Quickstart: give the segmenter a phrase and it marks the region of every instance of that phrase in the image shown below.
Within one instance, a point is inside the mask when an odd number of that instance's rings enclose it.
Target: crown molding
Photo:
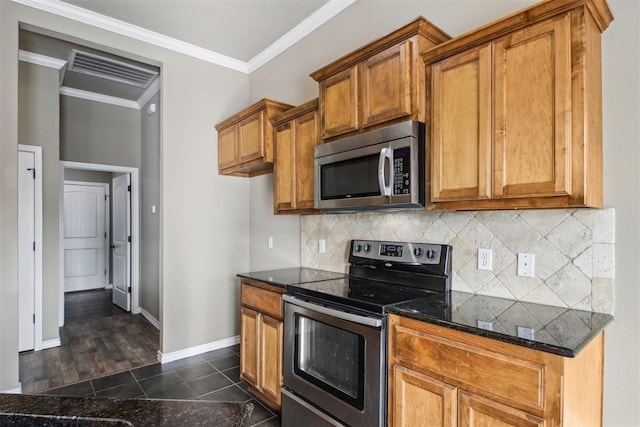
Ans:
[[[50,13],[115,33],[142,41],[164,48],[244,73],[248,73],[248,68],[245,62],[205,49],[159,33],[152,31],[82,8],[57,0],[11,0],[17,3]]]
[[[248,72],[249,74],[256,70],[276,57],[281,53],[321,26],[343,10],[355,2],[357,0],[330,0],[308,17],[302,21],[291,30],[277,40],[251,59],[248,63]]]
[[[59,70],[67,65],[67,61],[36,53],[22,50],[19,50],[19,61],[26,62]]]
[[[141,107],[137,101],[130,100],[96,93],[68,87],[62,85],[59,92],[62,95],[108,104],[141,110]]]
[[[291,30],[254,57],[250,61],[246,62],[143,28],[67,3],[57,0],[11,0],[17,3],[83,23],[105,30],[142,41],[227,68],[247,74],[256,70],[271,60],[355,2],[357,0],[330,0],[324,5]]]

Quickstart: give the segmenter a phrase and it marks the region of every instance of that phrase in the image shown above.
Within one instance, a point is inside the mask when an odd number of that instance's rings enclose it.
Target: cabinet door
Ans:
[[[460,427],[505,427],[509,426],[528,427],[541,427],[547,425],[543,419],[513,408],[498,403],[472,393],[459,391],[459,413]]]
[[[419,426],[448,427],[457,425],[457,389],[440,381],[423,374],[413,371],[399,365],[394,365],[392,371],[394,376],[390,379],[389,408],[389,425],[394,426]]]
[[[242,163],[261,158],[264,153],[264,112],[262,111],[252,115],[240,122],[239,127],[239,139],[238,143],[239,151],[239,162]]]
[[[319,144],[318,129],[318,115],[316,111],[312,111],[296,119],[295,126],[295,177],[291,179],[295,182],[296,206],[299,209],[314,209],[314,147]]]
[[[319,84],[320,96],[321,124],[323,138],[329,138],[359,129],[358,104],[358,99],[357,92],[358,88],[357,67],[353,67],[328,78]]]
[[[260,352],[261,356],[259,360],[260,367],[259,370],[260,379],[258,388],[263,392],[264,397],[272,402],[275,406],[280,407],[281,401],[281,388],[283,383],[282,370],[282,358],[283,322],[279,321],[262,314],[261,319]]]
[[[360,69],[362,102],[362,126],[366,127],[392,119],[410,115],[411,111],[411,40],[407,42],[394,46],[370,58],[359,65]]]
[[[432,65],[432,126],[431,201],[473,200],[490,198],[491,180],[491,45],[462,53]]]
[[[292,123],[287,123],[277,127],[274,131],[275,143],[274,182],[274,205],[276,213],[282,211],[287,211],[295,208],[294,194],[295,180],[295,164],[294,145]]]
[[[218,137],[218,159],[219,171],[236,165],[238,161],[238,127],[234,125],[220,131]]]
[[[240,355],[240,374],[242,378],[250,384],[256,387],[258,383],[258,361],[260,356],[258,352],[259,350],[258,342],[259,328],[259,313],[245,307],[241,307],[241,332]]]
[[[535,196],[563,196],[571,193],[570,171],[571,85],[571,45],[570,16],[566,15],[562,18],[538,24],[514,33],[496,42],[494,46],[494,80],[495,84],[494,105],[495,112],[494,135],[494,198],[503,198]]]

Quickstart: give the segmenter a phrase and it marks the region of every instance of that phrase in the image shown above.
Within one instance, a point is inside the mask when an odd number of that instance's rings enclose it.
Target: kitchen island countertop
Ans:
[[[239,402],[219,402],[137,399],[43,396],[45,395],[0,394],[0,424],[21,426],[32,425],[68,426],[77,425],[97,426],[102,425],[117,425],[141,427],[150,426],[168,427],[173,426],[228,426],[239,427],[246,426],[253,409],[253,405]],[[36,417],[39,415],[47,416],[45,418]]]

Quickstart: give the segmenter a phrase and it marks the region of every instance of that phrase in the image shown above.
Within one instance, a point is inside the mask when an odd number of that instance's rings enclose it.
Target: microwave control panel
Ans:
[[[394,176],[393,183],[393,195],[411,194],[411,178],[410,170],[411,166],[410,151],[410,147],[401,147],[403,148],[394,149],[393,154],[393,172]]]

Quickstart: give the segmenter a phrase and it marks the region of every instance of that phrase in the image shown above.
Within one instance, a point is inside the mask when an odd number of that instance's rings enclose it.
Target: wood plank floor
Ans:
[[[65,297],[65,308],[66,318],[65,325],[60,330],[61,346],[45,350],[20,353],[20,379],[24,393],[35,393],[54,388],[125,371],[157,362],[157,352],[159,348],[159,331],[141,315],[132,315],[112,306],[111,301],[111,291],[100,290],[72,293]]]

